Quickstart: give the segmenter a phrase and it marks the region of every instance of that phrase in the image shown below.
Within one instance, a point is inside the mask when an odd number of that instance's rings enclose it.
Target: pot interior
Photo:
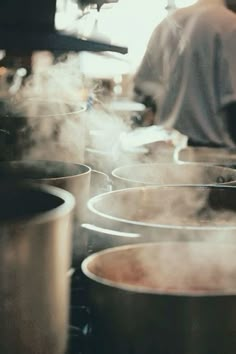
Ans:
[[[91,199],[88,205],[90,210],[95,214],[101,217],[123,222],[147,225],[158,226],[163,225],[187,227],[215,227],[219,228],[236,227],[236,221],[235,217],[236,207],[236,187],[231,186],[181,185],[174,185],[170,186],[165,186],[130,188],[116,191],[104,194]]]
[[[24,219],[29,219],[36,216],[49,212],[63,205],[65,201],[62,196],[55,194],[55,192],[51,193],[50,189],[46,189],[42,188],[24,185],[2,184],[0,188],[0,199],[1,203],[0,214],[0,222],[5,222]]]
[[[218,166],[210,166],[198,164],[191,164],[155,163],[150,164],[137,164],[119,167],[113,171],[112,176],[131,184],[134,182],[145,184],[205,184],[224,183],[231,182],[236,180],[236,172],[235,170]]]
[[[34,160],[36,161],[20,161],[4,162],[0,162],[0,180],[11,179],[30,179],[34,180],[49,179],[53,179],[71,177],[77,176],[85,173],[90,171],[90,168],[88,166],[81,164],[77,164],[58,161],[46,161],[40,160],[41,161]]]
[[[205,294],[206,293],[236,293],[236,259],[235,257],[236,247],[231,245],[204,243],[156,243],[154,244],[143,244],[139,245],[118,247],[101,252],[89,257],[84,261],[83,268],[86,275],[94,280],[116,287],[124,287],[130,290],[158,292],[165,293]]]

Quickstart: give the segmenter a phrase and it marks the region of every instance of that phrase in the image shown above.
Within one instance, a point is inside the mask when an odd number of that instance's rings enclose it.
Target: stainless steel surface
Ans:
[[[68,163],[60,161],[41,161],[34,160],[30,161],[22,161],[0,162],[0,181],[9,180],[13,182],[19,180],[25,180],[32,181],[43,184],[47,184],[59,187],[71,193],[75,197],[76,203],[74,211],[73,252],[73,258],[76,259],[82,257],[84,250],[83,240],[80,233],[80,223],[87,221],[87,214],[86,205],[90,195],[91,170],[88,166],[81,164]]]
[[[175,161],[179,162],[188,163],[204,163],[223,166],[227,167],[231,167],[236,168],[236,151],[222,148],[218,148],[196,147],[188,147],[183,149],[175,151]]]
[[[149,164],[134,164],[118,167],[112,171],[113,188],[118,189],[148,185],[183,184],[215,184],[236,181],[236,170],[231,169],[218,166],[199,164],[187,164],[161,163],[153,163]]]
[[[33,181],[38,183],[49,184],[64,189],[73,194],[76,200],[76,215],[80,222],[84,221],[86,217],[86,205],[89,195],[91,172],[90,167],[82,164],[78,164],[60,161],[40,160],[24,160],[20,161],[12,161],[0,162],[0,181],[13,181],[24,180]]]
[[[144,241],[187,240],[204,240],[208,239],[214,242],[231,242],[235,240],[236,222],[235,216],[236,208],[236,187],[223,185],[168,185],[163,186],[147,186],[114,191],[100,195],[89,200],[88,204],[88,208],[90,212],[90,222],[95,225],[102,227],[125,232],[133,232],[141,234]]]
[[[38,183],[56,186],[68,191],[75,197],[76,203],[74,211],[73,261],[77,263],[79,259],[83,258],[85,253],[85,242],[80,226],[82,222],[86,222],[88,220],[87,209],[87,202],[91,196],[95,196],[110,190],[110,181],[107,175],[98,171],[94,171],[89,167],[85,165],[59,161],[35,160],[30,161],[20,161],[0,162],[0,183],[7,180],[13,182],[21,180],[33,181]]]
[[[66,191],[50,186],[23,185],[15,183],[8,184],[1,182],[0,189],[0,198],[1,202],[0,217],[0,298],[1,305],[0,312],[0,352],[15,354],[64,354],[67,338],[69,299],[69,287],[70,279],[67,273],[71,263],[71,230],[72,212],[74,205],[74,197]]]
[[[235,334],[236,326],[236,287],[235,280],[236,270],[235,255],[236,249],[235,244],[185,243],[161,243],[136,245],[119,247],[97,253],[87,258],[82,265],[82,269],[88,280],[90,291],[90,298],[94,338],[93,353],[138,354],[148,353],[183,354],[233,354],[236,350]]]

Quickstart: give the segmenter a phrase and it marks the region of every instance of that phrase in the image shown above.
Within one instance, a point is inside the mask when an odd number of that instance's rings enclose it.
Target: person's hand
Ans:
[[[135,126],[141,126],[145,127],[153,125],[154,121],[154,116],[155,116],[152,110],[150,109],[146,109],[142,114],[138,113],[134,114],[131,118],[132,121]]]

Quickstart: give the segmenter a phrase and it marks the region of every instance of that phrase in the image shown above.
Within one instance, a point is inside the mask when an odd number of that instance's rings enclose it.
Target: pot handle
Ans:
[[[112,191],[112,182],[108,175],[102,172],[95,170],[92,169],[91,172],[91,180],[90,193],[90,197],[94,197],[95,196],[103,193]]]
[[[75,272],[75,269],[71,267],[67,272],[66,275],[68,278],[71,278]]]
[[[89,255],[96,252],[109,248],[116,246],[120,246],[129,243],[136,243],[137,239],[141,238],[141,234],[135,233],[123,232],[104,228],[89,224],[82,224],[81,226],[83,230],[86,241],[86,254]]]
[[[81,225],[82,228],[90,232],[95,234],[100,233],[114,236],[123,237],[136,238],[141,237],[141,235],[137,233],[122,232],[120,231],[109,229],[104,228],[90,224],[86,224],[86,223]]]

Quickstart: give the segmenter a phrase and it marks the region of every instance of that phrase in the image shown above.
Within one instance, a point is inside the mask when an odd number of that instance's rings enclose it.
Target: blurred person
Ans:
[[[168,129],[175,129],[188,137],[188,144],[194,146],[204,146],[236,148],[236,142],[236,13],[236,0],[199,0],[194,5],[175,10],[156,27],[152,34],[142,61],[134,78],[134,99],[145,104],[147,108],[147,115],[143,117],[144,125],[155,124],[163,125]]]

